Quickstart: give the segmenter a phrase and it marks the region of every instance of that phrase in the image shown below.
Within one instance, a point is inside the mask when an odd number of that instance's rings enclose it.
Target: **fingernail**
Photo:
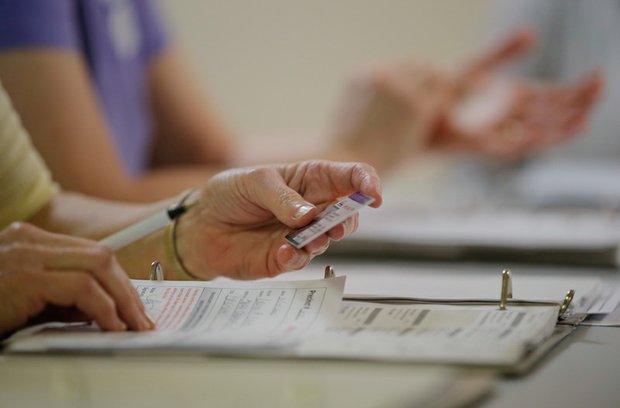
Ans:
[[[145,318],[147,322],[147,330],[151,330],[155,329],[156,325],[156,322],[147,314],[145,314]]]
[[[286,262],[286,265],[292,269],[295,269],[299,267],[303,262],[303,256],[298,251],[294,251],[292,255],[288,262]]]
[[[118,323],[117,328],[118,326],[119,331],[127,331],[128,327],[125,323],[119,320]]]
[[[299,219],[303,217],[311,211],[312,211],[314,207],[310,205],[304,204],[300,205],[299,204],[296,212],[293,216],[294,219]]]

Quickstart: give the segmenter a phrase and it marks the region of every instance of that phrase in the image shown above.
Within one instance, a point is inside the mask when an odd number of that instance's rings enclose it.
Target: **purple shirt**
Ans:
[[[0,0],[0,52],[12,49],[39,48],[43,47],[70,49],[81,55],[87,64],[91,80],[104,111],[108,127],[113,134],[116,147],[127,170],[134,175],[148,167],[153,135],[153,121],[150,109],[146,75],[149,62],[164,49],[167,39],[159,17],[150,0]]]

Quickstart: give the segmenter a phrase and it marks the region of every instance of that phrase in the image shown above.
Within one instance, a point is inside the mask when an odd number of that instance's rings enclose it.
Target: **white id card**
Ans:
[[[289,234],[285,237],[291,244],[297,248],[301,248],[340,223],[344,221],[364,206],[369,205],[374,202],[374,198],[365,195],[359,192],[356,192],[327,208],[316,217],[312,223],[303,228]]]

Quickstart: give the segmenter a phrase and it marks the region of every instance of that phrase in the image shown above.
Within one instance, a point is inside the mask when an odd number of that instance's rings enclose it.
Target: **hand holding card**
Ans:
[[[307,226],[287,235],[286,238],[291,244],[297,248],[302,248],[307,244],[356,213],[361,208],[374,202],[374,198],[365,195],[360,192],[356,192],[327,208],[316,217],[313,222]]]

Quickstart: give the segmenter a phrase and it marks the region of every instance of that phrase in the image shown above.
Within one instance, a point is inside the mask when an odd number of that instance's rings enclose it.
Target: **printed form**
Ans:
[[[230,282],[225,286],[191,282],[173,282],[133,281],[140,297],[145,305],[147,313],[156,321],[158,332],[188,333],[190,337],[226,339],[233,341],[248,339],[274,339],[289,338],[317,326],[328,323],[334,317],[341,299],[344,286],[344,277],[331,279],[291,282]]]
[[[336,323],[301,344],[299,354],[317,357],[340,357],[435,363],[508,365],[516,363],[525,357],[529,351],[551,336],[557,320],[558,306],[512,306],[506,310],[499,310],[497,306],[453,306],[432,304],[400,305],[344,301]]]
[[[309,330],[316,330],[330,324],[336,318],[341,302],[345,281],[343,277],[308,281],[274,282],[240,282],[219,280],[214,282],[156,281],[132,281],[148,313],[157,323],[156,331],[149,332],[102,333],[98,331],[89,333],[74,333],[75,325],[67,325],[67,331],[40,334],[25,338],[11,345],[12,349],[21,351],[36,350],[72,349],[76,350],[198,348],[206,351],[227,349],[273,348],[289,346],[297,341]],[[53,328],[59,330],[58,324]]]
[[[247,282],[217,281],[211,282],[133,281],[148,313],[157,321],[157,330],[149,332],[104,333],[91,325],[79,327],[73,325],[55,326],[51,330],[9,339],[8,350],[16,352],[141,350],[178,351],[182,350],[230,354],[314,358],[336,358],[414,362],[485,365],[511,365],[519,362],[551,336],[556,325],[558,306],[524,306],[510,305],[507,310],[499,310],[495,304],[489,306],[421,304],[392,304],[342,300],[345,276],[311,281],[269,281]]]

